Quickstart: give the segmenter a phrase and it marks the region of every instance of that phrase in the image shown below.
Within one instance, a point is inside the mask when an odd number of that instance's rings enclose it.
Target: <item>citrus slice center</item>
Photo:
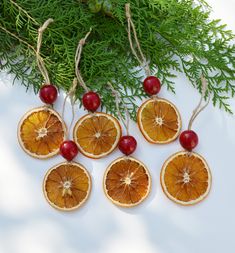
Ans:
[[[34,131],[39,135],[36,137],[36,139],[40,139],[46,136],[47,136],[48,131],[47,128],[43,127],[44,128],[41,128],[37,130]]]
[[[66,189],[70,189],[72,185],[71,181],[65,181],[63,184],[63,188]]]
[[[183,175],[183,182],[185,183],[189,183],[190,181],[190,177],[189,173],[185,171]]]
[[[163,119],[160,117],[156,117],[155,120],[156,124],[161,126],[162,124],[163,126]]]
[[[100,132],[96,132],[98,133],[95,133],[95,136],[97,139],[101,137],[101,133]]]
[[[70,196],[72,195],[72,193],[71,189],[72,185],[71,181],[64,181],[66,182],[61,182],[63,189],[62,194],[63,198],[66,194]]]
[[[131,183],[132,182],[130,177],[128,175],[124,180],[124,182],[126,185],[130,185]]]

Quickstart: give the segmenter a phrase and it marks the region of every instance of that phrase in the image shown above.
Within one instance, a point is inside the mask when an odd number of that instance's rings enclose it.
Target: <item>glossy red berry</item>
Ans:
[[[70,161],[74,159],[78,153],[78,148],[75,142],[70,140],[66,141],[64,141],[60,146],[60,153],[66,160]]]
[[[135,138],[133,136],[129,136],[129,135],[127,136],[122,136],[119,142],[119,150],[126,155],[128,155],[132,154],[135,150],[137,146],[137,142]]]
[[[58,94],[57,88],[53,85],[49,84],[50,85],[45,85],[41,88],[39,92],[39,96],[42,101],[43,102],[47,104],[52,104],[56,101]]]
[[[194,131],[190,130],[187,130],[182,132],[179,139],[180,141],[181,146],[185,149],[189,151],[190,151],[195,148],[198,144],[198,137],[196,133]]]
[[[154,95],[158,94],[161,88],[161,84],[159,79],[157,77],[153,76],[149,76],[144,80],[143,85],[145,92],[149,95]]]
[[[99,95],[96,93],[92,91],[88,92],[83,95],[82,101],[84,106],[87,110],[92,112],[96,111],[99,107],[101,102],[100,99]]]

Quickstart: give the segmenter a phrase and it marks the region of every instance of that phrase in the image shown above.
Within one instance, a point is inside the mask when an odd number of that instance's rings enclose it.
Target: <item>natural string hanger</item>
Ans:
[[[38,30],[38,38],[37,43],[37,47],[36,51],[35,48],[27,42],[21,38],[0,25],[0,28],[4,31],[24,44],[34,52],[36,56],[36,59],[38,67],[43,77],[45,82],[50,85],[50,81],[47,69],[46,69],[43,58],[41,57],[40,52],[42,41],[43,32],[45,31],[49,24],[53,22],[53,19],[49,18]]]
[[[92,30],[92,28],[91,27],[89,31],[85,36],[85,37],[80,40],[77,47],[75,57],[75,72],[77,79],[79,83],[87,93],[89,90],[84,81],[80,72],[79,68],[79,64],[81,59],[81,55],[83,48],[84,44],[85,46],[86,41]]]
[[[116,91],[111,83],[112,82],[108,82],[108,84],[112,92],[112,94],[115,98],[115,101],[116,107],[119,117],[123,124],[126,130],[126,134],[129,135],[129,125],[130,117],[128,109],[125,104],[124,106],[126,117],[126,118],[125,120],[120,110],[119,103],[120,105],[121,99],[120,94]]]
[[[38,38],[37,42],[36,57],[37,64],[40,71],[43,77],[46,84],[50,84],[50,80],[49,77],[48,72],[45,66],[44,61],[40,54],[40,51],[42,43],[43,32],[47,29],[48,25],[54,21],[52,18],[49,18],[49,19],[45,21],[43,25],[38,29]]]
[[[75,55],[75,72],[76,76],[73,81],[73,83],[70,89],[66,95],[63,103],[62,116],[63,120],[64,119],[65,107],[67,99],[70,98],[71,105],[72,109],[72,119],[70,123],[70,125],[67,131],[67,138],[69,138],[69,135],[74,121],[75,115],[74,107],[76,99],[76,98],[75,94],[78,83],[85,89],[83,90],[89,91],[89,90],[84,81],[79,70],[79,65],[81,57],[82,50],[84,45],[86,42],[86,40],[90,34],[92,29],[90,27],[90,31],[85,35],[85,37],[80,40],[77,47]]]
[[[207,101],[205,105],[202,105],[204,98],[206,94],[206,92],[208,89],[208,83],[204,76],[201,76],[202,90],[201,97],[199,103],[193,111],[191,118],[190,118],[188,126],[188,130],[191,130],[193,122],[194,122],[196,118],[200,113],[201,112],[207,107],[210,101],[210,94],[208,91],[208,97]]]
[[[26,45],[36,53],[36,51],[34,47],[19,37],[13,33],[9,31],[5,28],[0,25],[0,28],[7,33],[21,42]],[[26,15],[28,19],[32,21],[34,24],[39,25],[37,21],[30,16],[26,10],[25,10],[15,2],[12,0],[9,1],[18,8],[20,12],[22,12]]]
[[[126,15],[128,26],[128,37],[132,53],[136,58],[140,65],[140,66],[144,68],[146,76],[150,76],[151,74],[150,68],[149,65],[149,61],[146,60],[146,58],[143,53],[138,39],[134,23],[133,22],[131,16],[130,7],[130,3],[126,3],[125,6]],[[133,32],[134,39],[138,50],[138,53],[137,52],[134,47],[131,33]],[[138,54],[139,53],[139,56]]]
[[[20,38],[20,37],[13,33],[9,31],[5,28],[0,25],[0,29],[1,29],[16,39],[24,44],[29,48],[36,54],[36,51],[34,47],[24,40]]]
[[[65,120],[64,118],[66,102],[69,97],[70,99],[70,101],[72,109],[72,118],[68,129],[67,130],[67,134],[66,132],[67,139],[69,139],[69,135],[71,131],[72,126],[74,121],[75,115],[74,107],[76,99],[76,98],[75,94],[78,83],[77,79],[75,77],[72,84],[72,85],[70,89],[66,95],[64,99],[62,110],[62,119]]]

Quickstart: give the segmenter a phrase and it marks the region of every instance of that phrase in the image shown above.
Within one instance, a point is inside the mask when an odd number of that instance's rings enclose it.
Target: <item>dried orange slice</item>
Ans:
[[[179,113],[177,109],[173,104],[168,101],[164,99],[155,98],[151,98],[141,105],[138,111],[137,117],[138,125],[142,133],[146,140],[152,143],[159,144],[163,144],[171,142],[177,138],[180,132],[181,128],[181,118]]]
[[[49,170],[45,176],[43,184],[43,190],[45,197],[49,204],[57,209],[64,211],[70,211],[78,208],[85,203],[89,196],[91,189],[91,180],[89,175],[85,168],[81,165],[77,163],[73,162],[65,162],[55,166]]]
[[[58,113],[51,108],[47,107],[40,107],[29,111],[29,112],[24,115],[19,124],[18,129],[18,139],[20,144],[24,151],[33,157],[43,159],[51,157],[57,154],[59,150],[60,145],[65,139],[66,126]]]
[[[124,207],[130,207],[135,206],[139,204],[145,200],[148,195],[150,191],[151,185],[151,178],[147,168],[143,163],[132,157],[121,157],[116,160],[110,164],[105,173],[103,183],[104,187],[104,191],[107,197],[115,204]]]
[[[198,154],[193,152],[182,151],[177,153],[173,155],[165,162],[161,171],[161,175],[160,177],[163,190],[168,198],[179,204],[184,205],[192,205],[197,203],[203,200],[208,194],[210,190],[211,186],[211,173],[209,168],[204,158]]]
[[[74,130],[74,139],[81,153],[88,157],[97,159],[105,156],[112,152],[117,146],[121,136],[121,127],[117,119],[110,115],[105,113],[97,112],[91,114],[87,114],[80,119],[76,124]]]

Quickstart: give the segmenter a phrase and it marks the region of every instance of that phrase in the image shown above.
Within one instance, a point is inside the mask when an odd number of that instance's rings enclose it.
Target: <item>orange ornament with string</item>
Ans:
[[[48,19],[38,31],[38,38],[37,47],[36,51],[31,45],[30,47],[35,53],[38,67],[43,77],[45,84],[41,87],[39,92],[39,96],[41,100],[45,105],[31,110],[24,115],[20,121],[18,127],[18,137],[19,143],[23,150],[28,154],[33,157],[40,159],[46,159],[58,154],[61,142],[63,142],[65,139],[66,126],[60,116],[53,108],[53,104],[56,100],[58,95],[57,88],[51,84],[47,70],[45,66],[44,61],[40,54],[40,50],[42,42],[42,36],[44,31],[47,27],[54,20]]]
[[[60,154],[66,161],[52,167],[46,174],[44,178],[43,185],[43,189],[44,195],[48,203],[53,207],[61,211],[71,211],[79,208],[87,201],[90,194],[91,188],[91,178],[89,173],[84,166],[79,163],[75,162],[74,160],[78,153],[78,148],[75,142],[69,139],[71,130],[74,120],[74,114],[75,92],[77,85],[77,79],[75,78],[73,82],[73,85],[64,100],[63,108],[62,113],[62,118],[64,118],[65,107],[67,98],[69,97],[71,101],[72,109],[72,119],[69,127],[66,133],[67,139],[60,144]]]
[[[141,67],[143,67],[145,71],[146,77],[143,83],[143,89],[151,98],[145,101],[140,107],[137,114],[137,122],[140,130],[146,140],[151,143],[158,144],[166,144],[171,142],[175,140],[179,135],[181,128],[181,118],[178,110],[175,105],[166,99],[158,98],[157,95],[160,91],[161,87],[161,83],[159,79],[151,74],[149,63],[143,53],[138,39],[136,31],[135,26],[131,18],[130,9],[130,5],[129,3],[125,5],[126,10],[126,14],[128,25],[128,37],[132,53],[135,57],[139,63]],[[131,34],[132,32],[136,44],[136,48],[134,47]]]
[[[99,107],[101,103],[101,99],[97,93],[88,89],[81,75],[79,68],[79,64],[83,47],[90,33],[90,31],[84,38],[80,40],[76,53],[75,60],[75,72],[79,83],[83,88],[86,92],[83,96],[82,101],[84,108],[88,110],[88,114],[85,115],[78,120],[75,125],[73,133],[74,140],[78,147],[80,152],[84,155],[90,158],[97,159],[101,158],[111,153],[117,147],[119,140],[121,136],[121,126],[116,118],[108,114],[96,111]]]
[[[119,104],[121,101],[120,97],[118,93],[113,87],[111,83],[109,83],[110,88],[112,92],[115,97],[117,110],[124,126],[126,130],[126,135],[121,138],[119,142],[119,148],[121,152],[125,154],[125,156],[119,158],[112,162],[108,167],[105,172],[103,180],[103,185],[105,194],[110,201],[114,204],[123,207],[131,207],[136,206],[143,202],[147,197],[151,189],[151,177],[149,172],[146,166],[140,161],[134,157],[130,156],[135,150],[137,146],[137,143],[134,137],[129,134],[129,114],[127,109],[125,106],[126,116],[126,122],[120,112],[119,108]]]
[[[207,83],[204,77],[201,78],[202,84],[202,94],[201,99],[198,105],[194,111],[192,116],[189,122],[188,130],[182,132],[180,136],[180,144],[185,150],[174,154],[167,159],[162,168],[160,177],[162,188],[167,197],[173,201],[179,204],[184,205],[193,205],[198,203],[207,197],[211,187],[212,178],[210,169],[205,159],[200,155],[192,151],[196,147],[198,143],[198,137],[196,133],[191,129],[193,122],[200,112],[205,109],[209,102],[209,98],[206,104],[202,106],[203,99],[206,93]]]

